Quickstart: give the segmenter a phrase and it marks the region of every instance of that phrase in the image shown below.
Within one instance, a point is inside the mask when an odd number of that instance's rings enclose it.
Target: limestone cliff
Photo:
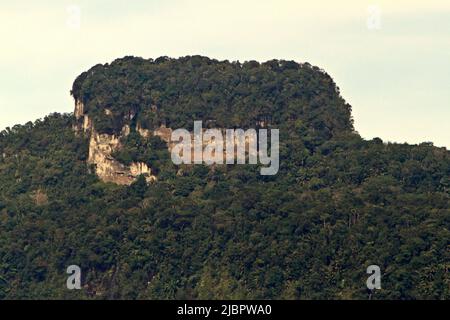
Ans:
[[[124,124],[119,134],[112,134],[100,133],[96,131],[93,121],[85,111],[84,104],[76,100],[74,113],[76,120],[74,127],[75,132],[87,134],[89,138],[89,153],[87,163],[95,167],[95,172],[100,179],[105,182],[110,182],[122,185],[129,185],[136,180],[139,175],[144,175],[148,183],[154,181],[158,178],[152,174],[152,170],[146,163],[140,162],[136,162],[132,163],[128,166],[114,159],[113,154],[122,148],[121,142],[121,138],[128,136],[131,131],[130,125]],[[154,136],[161,138],[167,145],[169,152],[173,149],[174,144],[171,140],[172,129],[167,127],[163,124],[154,130],[145,129],[137,122],[134,128],[142,137],[147,138]],[[192,146],[191,155],[191,159],[201,158],[203,154],[197,154],[195,149]],[[247,148],[250,143],[256,143],[252,137],[246,137],[245,142]],[[210,139],[203,139],[203,147],[199,153],[202,153],[205,146],[213,141]],[[130,114],[123,120],[131,120],[135,115]],[[234,142],[237,148],[241,142],[235,137]],[[104,109],[105,114],[110,115],[113,113],[108,109]],[[259,127],[264,127],[267,123],[261,122]],[[194,145],[194,138],[192,134],[192,145]],[[224,163],[226,159],[226,152],[224,152]],[[222,128],[222,134],[226,133]],[[203,127],[203,132],[207,129]],[[129,123],[131,121],[124,121]]]
[[[91,120],[87,114],[85,114],[85,109],[83,104],[81,101],[75,100],[75,108],[74,115],[76,119],[76,123],[73,127],[74,131],[78,133],[84,131],[84,132],[88,132],[92,129],[93,129],[92,121]]]
[[[90,138],[88,163],[95,165],[95,171],[99,178],[105,182],[111,182],[122,185],[129,185],[140,175],[146,176],[147,181],[150,182],[156,179],[156,177],[152,175],[151,169],[144,163],[132,163],[129,167],[122,164],[113,158],[112,154],[120,148],[120,137],[118,136],[105,134],[100,134],[92,130]]]
[[[148,183],[156,180],[156,176],[152,175],[152,170],[146,164],[141,162],[137,163],[132,163],[128,166],[124,165],[113,158],[112,154],[121,148],[120,138],[126,136],[130,133],[130,129],[128,125],[124,126],[120,135],[112,135],[96,132],[94,125],[88,115],[84,113],[84,107],[81,102],[75,101],[75,114],[76,122],[73,129],[78,133],[83,132],[89,136],[89,153],[87,162],[94,166],[96,175],[103,181],[115,183],[121,185],[129,185],[136,180],[139,175],[144,175]]]

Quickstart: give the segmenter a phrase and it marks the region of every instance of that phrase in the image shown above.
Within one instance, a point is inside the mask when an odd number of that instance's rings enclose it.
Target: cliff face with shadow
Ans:
[[[75,110],[74,112],[76,124],[72,127],[77,134],[84,134],[88,136],[89,142],[89,150],[87,163],[94,166],[95,172],[100,179],[105,182],[110,182],[121,185],[129,185],[136,180],[138,176],[143,175],[149,183],[156,180],[156,176],[152,174],[151,168],[145,162],[132,162],[128,166],[114,159],[113,154],[122,148],[120,140],[127,137],[130,133],[130,126],[125,124],[119,134],[100,133],[96,131],[94,124],[89,115],[84,113],[84,104],[75,100]],[[170,141],[170,130],[166,130],[162,127],[152,132],[148,130],[137,128],[137,132],[143,137],[147,138],[152,135],[162,137],[168,144]],[[111,114],[105,109],[106,117]]]

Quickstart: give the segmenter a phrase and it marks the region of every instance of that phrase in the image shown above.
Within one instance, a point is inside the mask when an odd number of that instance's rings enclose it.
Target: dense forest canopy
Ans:
[[[88,136],[73,133],[74,115],[51,114],[44,119],[7,129],[0,134],[0,298],[170,299],[174,298],[341,299],[409,299],[450,298],[450,152],[429,143],[415,145],[384,143],[379,139],[364,141],[353,129],[350,107],[342,98],[332,79],[317,67],[286,61],[232,63],[195,56],[173,59],[164,57],[153,60],[129,57],[94,67],[77,78],[72,89],[73,98],[82,101],[98,132],[117,133],[126,124],[154,128],[162,124],[175,128],[192,126],[194,120],[214,120],[217,127],[254,127],[260,120],[280,129],[280,170],[276,176],[260,176],[256,167],[241,165],[208,167],[200,165],[177,167],[171,163],[169,153],[158,139],[141,137],[133,132],[126,138],[124,151],[117,155],[123,163],[139,156],[158,168],[158,180],[148,185],[142,176],[129,187],[100,182],[87,164]],[[382,289],[370,293],[366,287],[366,267],[379,264],[382,272]],[[81,266],[83,289],[71,291],[66,288],[66,268],[73,264]]]
[[[213,121],[214,126],[221,128],[252,127],[263,121],[270,124],[287,128],[297,122],[304,122],[313,139],[329,139],[335,132],[353,129],[350,106],[340,97],[338,89],[330,76],[318,68],[307,64],[299,64],[292,61],[272,60],[261,64],[255,61],[244,63],[212,60],[202,56],[194,56],[177,59],[162,57],[155,60],[130,57],[116,60],[110,64],[96,66],[81,75],[75,80],[72,91],[74,98],[84,104],[86,112],[94,121],[97,132],[118,133],[124,124],[139,123],[142,128],[154,128],[162,124],[172,128],[192,128],[194,120]]]

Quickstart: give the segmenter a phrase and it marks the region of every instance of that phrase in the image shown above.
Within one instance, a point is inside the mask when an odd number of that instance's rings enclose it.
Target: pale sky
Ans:
[[[73,80],[82,72],[99,63],[105,63],[126,55],[154,58],[164,55],[175,57],[198,54],[218,59],[264,61],[275,58],[307,62],[325,69],[335,80],[344,98],[352,105],[356,130],[365,138],[379,137],[386,141],[416,143],[431,141],[437,146],[450,146],[450,0],[400,0],[380,1],[350,0],[337,1],[239,0],[150,0],[144,1],[78,0],[0,1],[0,129],[40,118],[51,112],[73,112],[73,102],[69,93]]]

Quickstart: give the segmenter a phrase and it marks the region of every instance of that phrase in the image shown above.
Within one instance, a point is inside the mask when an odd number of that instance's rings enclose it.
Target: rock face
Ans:
[[[106,182],[110,182],[122,185],[129,185],[140,175],[145,175],[148,182],[154,181],[157,178],[151,174],[151,169],[144,163],[132,163],[129,167],[122,164],[112,157],[112,153],[120,149],[120,137],[114,135],[100,134],[92,130],[89,145],[89,152],[88,163],[95,165],[95,172],[102,181]]]
[[[75,109],[74,114],[77,120],[83,117],[84,115],[84,106],[82,102],[77,100],[75,102]]]
[[[95,167],[95,172],[100,179],[105,182],[109,182],[121,185],[129,185],[135,181],[139,175],[144,175],[149,183],[157,179],[156,175],[152,175],[152,170],[146,163],[140,162],[131,163],[129,166],[125,165],[114,159],[113,154],[117,151],[121,149],[121,138],[129,135],[131,130],[129,125],[125,124],[118,135],[101,133],[96,131],[92,120],[86,112],[83,104],[76,100],[74,114],[76,119],[76,123],[73,128],[77,134],[83,133],[89,136],[89,153],[87,163]],[[158,128],[154,130],[143,129],[137,122],[135,129],[142,137],[147,138],[154,136],[160,137],[167,145],[169,153],[176,144],[171,141],[172,129],[162,125]],[[192,146],[191,155],[191,159],[201,158],[203,154],[196,154],[196,150]],[[253,137],[246,137],[245,142],[247,148],[250,143],[257,143]],[[202,153],[205,146],[213,141],[209,139],[203,139],[203,144],[200,153]],[[236,137],[234,141],[236,146],[240,146],[240,142]],[[191,134],[191,145],[194,146],[194,138]],[[257,123],[263,128],[267,123]],[[105,109],[105,113],[111,114],[111,110]],[[226,160],[226,149],[224,152],[224,164]],[[126,115],[130,120],[135,115]],[[224,129],[221,134],[225,134]]]
[[[105,134],[101,134],[95,131],[94,125],[87,114],[84,114],[84,107],[82,103],[76,101],[75,106],[75,115],[77,122],[74,126],[74,130],[78,133],[83,132],[89,135],[89,153],[87,162],[95,167],[95,172],[102,181],[115,183],[121,185],[129,185],[135,181],[138,176],[144,175],[148,183],[156,180],[156,176],[152,175],[152,170],[146,164],[141,162],[137,163],[132,163],[128,166],[124,165],[113,158],[112,154],[121,148],[120,139],[122,136],[126,136],[130,133],[130,129],[127,125],[123,128],[120,136]]]
[[[85,109],[83,104],[81,101],[75,100],[75,108],[74,115],[77,121],[77,122],[73,127],[74,131],[78,133],[83,131],[87,132],[93,129],[92,121],[91,120],[87,114],[85,114]]]
[[[151,136],[151,132],[150,130],[141,128],[141,127],[138,123],[136,126],[136,130],[142,137],[147,138]]]

